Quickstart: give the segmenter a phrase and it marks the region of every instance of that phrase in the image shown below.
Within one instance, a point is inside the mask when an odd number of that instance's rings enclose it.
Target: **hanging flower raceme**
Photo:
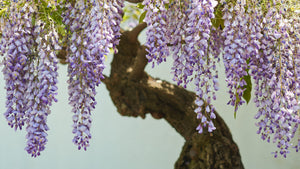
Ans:
[[[27,123],[27,127],[26,129],[28,133],[26,136],[27,140],[27,146],[25,149],[28,153],[35,157],[39,155],[41,151],[45,150],[45,145],[47,141],[47,135],[46,131],[49,130],[47,124],[47,117],[50,113],[50,107],[53,101],[57,101],[55,97],[57,94],[57,77],[58,75],[57,70],[57,66],[58,60],[57,60],[55,52],[60,49],[58,42],[58,35],[53,27],[46,31],[44,27],[44,23],[38,22],[35,27],[34,34],[36,46],[36,51],[35,55],[30,58],[30,65],[26,66],[27,73],[25,74],[25,78],[28,82],[27,88],[26,92],[25,97],[28,102],[26,108],[27,106],[26,117],[28,118]]]
[[[169,2],[169,0],[147,0],[143,1],[143,5],[145,5],[144,10],[147,11],[144,21],[147,23],[148,27],[146,33],[147,36],[145,46],[148,48],[146,49],[148,53],[146,57],[147,57],[148,61],[153,63],[153,68],[156,60],[157,65],[164,61],[166,61],[166,57],[169,56],[168,39],[167,35],[168,29],[167,14],[168,10],[166,8]]]
[[[257,125],[259,128],[258,132],[263,140],[271,141],[277,144],[277,147],[281,150],[273,152],[275,157],[279,154],[278,153],[286,157],[286,154],[290,152],[290,147],[295,147],[297,152],[300,145],[293,146],[292,141],[298,128],[300,122],[299,113],[299,103],[298,99],[299,93],[299,79],[298,75],[299,69],[299,60],[295,48],[291,48],[291,44],[297,43],[295,41],[299,35],[296,35],[297,29],[299,32],[299,24],[292,19],[289,20],[285,18],[293,18],[293,16],[288,16],[288,14],[283,12],[286,6],[282,4],[282,8],[278,8],[272,4],[268,4],[268,11],[261,21],[265,27],[262,31],[264,36],[261,39],[261,52],[259,55],[260,60],[256,59],[256,66],[253,66],[252,70],[255,74],[253,75],[256,83],[256,96],[255,101],[259,110],[255,118],[260,119]],[[274,48],[279,50],[273,50]]]
[[[248,39],[249,34],[247,25],[249,16],[245,11],[245,6],[247,5],[240,0],[237,0],[236,4],[231,3],[225,4],[224,9],[224,17],[223,15],[224,23],[224,27],[222,35],[225,39],[224,44],[224,51],[223,60],[225,68],[227,85],[229,87],[230,101],[227,103],[235,107],[235,113],[239,106],[246,102],[242,98],[244,90],[244,86],[246,86],[246,83],[243,77],[248,75],[247,70],[248,66],[247,62],[249,58],[248,49],[246,48],[250,47],[248,44]]]
[[[275,116],[270,114],[273,110],[271,108],[273,103],[270,98],[275,86],[274,85],[270,86],[270,82],[274,74],[276,75],[276,71],[274,71],[274,66],[276,66],[272,64],[277,62],[272,59],[276,54],[272,49],[276,43],[276,39],[272,31],[277,22],[275,21],[273,9],[270,9],[265,16],[267,18],[263,19],[259,15],[256,19],[260,18],[262,19],[255,21],[261,23],[266,27],[261,30],[251,29],[251,35],[254,39],[258,37],[254,35],[258,32],[263,32],[262,36],[259,35],[257,49],[254,48],[253,47],[254,51],[259,50],[261,51],[252,56],[250,62],[250,69],[251,69],[250,73],[254,79],[255,85],[255,96],[254,101],[259,109],[257,114],[254,118],[260,118],[262,115],[263,119],[258,123],[259,129],[258,133],[261,133],[261,137],[264,141],[266,138],[269,143],[270,141],[270,135],[268,134],[274,133],[275,126],[271,125],[265,125],[270,122],[273,123],[272,116]],[[263,14],[255,13],[261,15]],[[261,132],[263,128],[263,132]]]
[[[188,8],[189,2],[187,1],[173,1],[170,5],[168,12],[168,17],[169,26],[168,31],[169,29],[168,35],[170,43],[170,48],[172,52],[173,59],[172,74],[174,74],[173,80],[178,84],[176,85],[183,85],[185,87],[188,77],[184,76],[185,75],[183,72],[185,65],[186,58],[188,57],[187,54],[188,51],[184,50],[184,47],[183,47],[185,39],[185,30],[187,26],[186,23],[188,19],[188,14],[184,11]]]
[[[90,129],[91,127],[91,112],[95,107],[96,103],[95,99],[96,91],[95,87],[99,85],[102,82],[100,80],[104,78],[102,73],[105,67],[104,64],[105,56],[109,53],[109,49],[116,46],[118,43],[117,37],[121,34],[118,33],[120,29],[118,24],[122,15],[121,8],[123,1],[92,1],[92,3],[87,3],[83,0],[82,1],[78,1],[73,5],[67,4],[68,9],[64,18],[65,23],[72,34],[69,40],[70,45],[69,54],[67,57],[69,64],[68,68],[69,84],[69,100],[72,107],[73,117],[73,132],[75,135],[73,141],[78,147],[78,150],[82,148],[85,150],[89,145],[89,141],[91,137]]]
[[[58,36],[54,29],[54,28],[46,30],[44,28],[44,23],[39,20],[33,25],[34,13],[37,9],[35,4],[25,1],[21,8],[18,3],[12,2],[9,7],[9,15],[6,19],[5,32],[2,39],[1,46],[1,52],[5,57],[3,62],[4,66],[3,71],[6,82],[7,98],[7,110],[4,114],[8,120],[8,124],[16,129],[26,125],[27,136],[26,134],[27,142],[26,151],[34,157],[38,156],[45,148],[48,127],[46,123],[47,121],[47,116],[50,112],[50,106],[55,98],[57,87],[56,88],[57,78],[57,62],[55,52],[60,49],[58,45]]]
[[[203,131],[203,127],[208,127],[208,131],[211,132],[215,129],[211,119],[215,119],[214,108],[211,104],[211,97],[212,91],[218,89],[216,69],[215,63],[219,56],[211,56],[209,52],[209,44],[212,26],[211,19],[214,18],[214,8],[216,4],[215,1],[187,1],[168,1],[162,0],[150,1],[144,1],[143,3],[147,12],[145,19],[148,26],[147,33],[147,40],[146,45],[148,48],[148,53],[147,57],[150,63],[155,60],[158,64],[166,60],[166,58],[169,54],[169,48],[171,48],[174,61],[172,69],[174,76],[173,80],[177,82],[178,85],[183,85],[184,87],[195,78],[197,98],[196,103],[198,107],[195,111],[201,122],[197,129],[201,134]],[[210,85],[213,80],[214,88]],[[213,93],[213,98],[215,99],[214,91]],[[203,106],[205,110],[201,110]]]
[[[7,101],[6,104],[7,109],[4,114],[8,122],[8,125],[16,130],[17,128],[22,129],[25,123],[26,119],[25,114],[27,101],[24,97],[26,92],[27,82],[24,78],[24,76],[28,71],[24,69],[28,64],[28,57],[33,54],[31,50],[33,42],[32,38],[32,33],[31,29],[33,27],[31,23],[33,8],[26,3],[25,3],[24,7],[18,10],[18,9],[15,3],[11,3],[9,10],[10,11],[9,15],[6,19],[5,26],[3,32],[3,37],[1,41],[1,52],[5,57],[3,61],[4,68],[3,69],[4,78],[6,82]]]
[[[110,11],[106,14],[109,15],[108,18],[112,18],[108,20],[110,24],[110,26],[113,32],[114,37],[112,38],[111,42],[113,45],[114,52],[117,53],[117,49],[116,47],[118,43],[119,45],[119,39],[121,35],[120,30],[120,24],[122,20],[123,11],[122,9],[124,6],[124,0],[111,0],[107,2],[108,11]]]
[[[212,24],[211,19],[215,17],[214,14],[214,7],[211,1],[195,1],[192,4],[191,11],[189,14],[187,22],[187,33],[185,39],[186,44],[185,47],[188,52],[186,60],[186,65],[183,73],[189,72],[188,76],[192,76],[195,71],[195,88],[197,96],[195,104],[196,103],[198,107],[195,111],[197,114],[197,118],[202,120],[197,128],[199,133],[203,133],[203,127],[207,127],[209,132],[211,132],[216,129],[212,121],[216,116],[214,113],[214,106],[211,105],[211,96],[213,89],[214,91],[218,90],[217,85],[213,88],[211,84],[217,83],[217,80],[215,60],[218,56],[211,55],[209,52],[209,46],[211,35]],[[204,102],[200,100],[202,98]]]

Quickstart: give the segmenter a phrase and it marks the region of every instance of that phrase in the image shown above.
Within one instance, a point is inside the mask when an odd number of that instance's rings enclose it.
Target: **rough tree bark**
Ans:
[[[229,129],[221,117],[217,113],[217,117],[214,122],[217,129],[212,133],[204,132],[202,135],[197,133],[196,128],[199,123],[194,112],[195,106],[194,101],[197,95],[182,88],[165,81],[154,78],[143,71],[147,63],[145,47],[141,46],[137,40],[137,36],[141,30],[146,26],[142,24],[131,31],[123,32],[121,38],[118,48],[118,53],[114,55],[111,65],[111,72],[110,76],[105,78],[104,81],[112,99],[120,114],[124,116],[140,117],[144,118],[148,112],[156,119],[164,119],[179,133],[183,136],[186,141],[184,145],[181,153],[175,165],[175,169],[244,169],[238,148],[233,140]]]

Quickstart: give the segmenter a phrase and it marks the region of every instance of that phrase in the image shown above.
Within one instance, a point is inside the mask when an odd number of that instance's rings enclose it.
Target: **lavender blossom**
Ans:
[[[47,117],[50,113],[50,107],[53,101],[57,101],[55,97],[57,94],[57,75],[58,77],[57,69],[57,65],[58,61],[56,57],[55,51],[60,49],[58,42],[58,35],[55,31],[54,28],[50,28],[46,34],[42,23],[38,22],[34,30],[35,42],[37,45],[36,49],[37,53],[37,56],[32,58],[31,59],[30,65],[24,68],[27,72],[24,77],[28,81],[27,88],[25,95],[26,100],[28,101],[26,107],[27,126],[26,130],[28,132],[26,136],[27,140],[27,146],[25,150],[34,157],[39,156],[41,151],[45,150],[45,145],[47,141],[47,133],[45,132],[49,130],[47,123]]]
[[[275,7],[269,4],[268,9],[269,9],[265,16],[255,12],[256,15],[255,20],[264,24],[264,29],[260,30],[263,32],[263,36],[252,36],[253,38],[259,40],[255,44],[261,52],[257,53],[256,57],[252,57],[251,66],[251,74],[255,81],[255,102],[259,110],[255,117],[260,120],[256,125],[259,127],[258,134],[260,134],[262,139],[276,143],[279,150],[273,153],[276,158],[278,153],[286,157],[287,153],[289,153],[292,146],[291,141],[295,134],[299,125],[299,103],[298,99],[299,91],[299,81],[297,77],[298,61],[294,56],[295,50],[289,47],[293,42],[294,38],[290,37],[295,33],[291,25],[292,23],[284,19],[284,15]],[[293,146],[298,151],[298,145]],[[279,47],[278,51],[272,50]],[[253,30],[253,35],[256,31],[258,30]]]
[[[212,26],[211,19],[214,18],[214,12],[215,2],[213,1],[187,1],[150,1],[143,1],[147,14],[144,20],[146,21],[148,26],[146,47],[148,47],[148,55],[146,56],[150,62],[156,61],[158,64],[166,60],[166,58],[169,54],[169,49],[168,44],[170,44],[174,60],[172,69],[174,76],[173,80],[179,85],[183,85],[184,87],[195,78],[197,100],[203,97],[205,109],[201,109],[202,105],[197,104],[199,106],[195,111],[200,119],[202,118],[200,128],[198,127],[199,132],[202,132],[202,127],[207,127],[210,132],[215,129],[210,119],[215,119],[214,108],[211,104],[211,92],[214,100],[216,98],[213,90],[218,90],[218,84],[215,60],[219,60],[219,54],[212,56],[208,53],[209,49],[210,37]],[[210,84],[211,79],[213,79],[214,89]],[[165,9],[168,5],[169,10]],[[209,121],[203,120],[208,118]]]
[[[189,56],[187,56],[187,51],[183,49],[183,45],[182,42],[184,41],[185,33],[183,30],[185,30],[187,25],[186,26],[187,19],[188,21],[188,16],[186,12],[184,12],[188,7],[189,3],[188,1],[184,1],[180,2],[175,1],[170,4],[170,5],[168,13],[168,23],[170,23],[168,35],[171,47],[169,48],[172,52],[173,60],[173,65],[171,69],[173,71],[170,73],[174,74],[173,80],[178,84],[176,85],[183,85],[185,87],[187,81],[187,77],[183,77],[183,71],[185,67],[185,58]]]
[[[68,69],[69,81],[68,79],[69,87],[69,96],[70,105],[73,107],[72,112],[74,113],[73,118],[73,132],[75,135],[73,141],[78,147],[78,150],[82,148],[85,150],[89,145],[89,141],[91,138],[90,127],[91,129],[91,112],[95,107],[96,103],[95,98],[96,92],[95,87],[99,85],[102,82],[100,80],[104,78],[102,74],[104,68],[105,68],[104,64],[105,56],[109,53],[109,49],[117,45],[118,41],[117,38],[119,35],[119,29],[116,24],[120,22],[120,16],[122,12],[120,8],[122,5],[123,1],[112,1],[104,2],[92,1],[93,5],[89,6],[82,1],[75,2],[74,6],[67,4],[68,9],[67,12],[70,15],[65,15],[64,20],[65,23],[69,28],[72,33],[70,40],[70,45],[68,59],[69,64]],[[117,6],[109,6],[113,4]],[[114,13],[110,13],[112,9]]]
[[[111,11],[107,14],[109,15],[111,15],[107,17],[112,19],[109,20],[111,27],[111,28],[113,32],[114,37],[113,37],[111,42],[113,45],[114,52],[117,53],[117,49],[116,47],[119,43],[119,39],[121,35],[120,30],[120,24],[122,20],[123,11],[122,9],[124,6],[124,0],[110,0],[107,5],[110,9],[108,10]]]
[[[147,23],[148,27],[146,33],[147,36],[145,46],[148,48],[146,49],[148,53],[146,57],[147,57],[148,61],[153,63],[153,68],[154,66],[154,62],[155,60],[157,64],[159,64],[164,61],[166,61],[166,57],[169,56],[168,40],[167,35],[168,30],[167,13],[166,5],[169,3],[169,0],[145,0],[142,5],[145,5],[144,10],[147,11],[144,21]]]
[[[32,21],[33,13],[37,10],[35,5],[24,0],[24,6],[19,7],[13,1],[9,7],[9,16],[6,22],[5,31],[1,43],[1,52],[5,57],[3,62],[4,66],[3,71],[6,82],[7,98],[7,110],[4,114],[8,120],[8,124],[16,129],[21,128],[26,125],[27,136],[26,134],[27,142],[26,151],[34,157],[38,156],[45,148],[48,127],[46,123],[52,101],[56,101],[55,97],[57,88],[56,86],[57,80],[57,62],[55,54],[55,51],[60,49],[58,42],[58,36],[53,27],[47,29],[47,33],[44,28],[44,24],[39,19],[34,26]]]
[[[248,17],[249,17],[244,8],[245,4],[238,0],[235,5],[231,4],[225,4],[224,11],[224,17],[223,15],[225,29],[224,27],[222,35],[225,39],[224,44],[224,51],[223,60],[225,68],[227,85],[229,88],[230,101],[227,103],[235,107],[235,113],[239,106],[246,102],[242,98],[242,97],[246,83],[243,77],[247,75],[246,69],[248,68],[247,61],[249,59],[249,55],[247,53],[248,40],[248,36],[249,36],[247,27]]]
[[[200,105],[196,103],[199,107],[195,111],[197,114],[197,118],[201,119],[200,125],[203,127],[208,127],[208,131],[211,132],[216,129],[213,124],[211,120],[215,118],[214,110],[214,106],[211,105],[211,95],[213,90],[217,90],[217,88],[213,89],[211,85],[210,80],[215,79],[212,81],[217,82],[217,76],[213,76],[213,73],[216,69],[215,63],[214,59],[219,57],[210,55],[209,50],[209,45],[210,37],[212,26],[211,19],[214,18],[214,7],[211,1],[194,1],[189,9],[192,11],[187,10],[188,16],[186,32],[185,39],[186,45],[183,46],[187,52],[187,56],[189,56],[185,58],[185,67],[183,71],[184,77],[192,76],[195,71],[195,87],[196,93],[198,97],[197,99],[198,101],[201,97],[204,101],[204,105]],[[184,78],[184,82],[187,83],[191,80],[186,81],[187,78]],[[203,111],[201,107],[204,107]],[[198,131],[201,133],[201,130]]]
[[[31,50],[33,41],[31,33],[32,25],[31,23],[33,8],[26,3],[25,3],[24,7],[19,10],[18,11],[15,3],[11,3],[10,9],[10,14],[6,23],[3,33],[3,37],[1,43],[1,52],[5,57],[3,61],[4,68],[3,69],[4,78],[6,82],[5,88],[7,92],[7,100],[6,105],[7,109],[4,115],[8,121],[8,125],[17,130],[17,128],[22,129],[25,123],[26,119],[25,114],[27,101],[24,97],[26,92],[27,84],[26,86],[27,80],[23,77],[28,71],[24,69],[28,64],[28,56],[32,54]]]

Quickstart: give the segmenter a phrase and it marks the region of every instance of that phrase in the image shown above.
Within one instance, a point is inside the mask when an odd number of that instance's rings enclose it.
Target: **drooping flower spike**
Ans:
[[[64,16],[64,21],[68,29],[71,33],[69,40],[69,54],[67,57],[68,64],[69,88],[69,102],[72,107],[73,117],[73,132],[75,135],[72,141],[78,146],[78,150],[82,148],[85,150],[89,145],[89,140],[91,139],[91,135],[90,131],[92,119],[91,118],[91,112],[95,107],[96,103],[95,98],[96,92],[96,88],[104,77],[102,73],[105,67],[104,62],[105,56],[109,54],[109,49],[114,48],[116,53],[116,46],[119,42],[118,38],[120,35],[120,24],[122,12],[123,0],[94,1],[92,0],[87,3],[84,0],[80,0],[73,4],[67,3],[67,10]]]
[[[8,123],[12,128],[19,129],[26,125],[27,137],[27,145],[25,150],[34,157],[38,156],[45,148],[48,127],[46,123],[48,114],[50,114],[50,108],[53,100],[56,101],[57,66],[56,50],[60,50],[58,43],[58,35],[53,27],[45,28],[45,23],[39,20],[33,25],[34,14],[37,10],[36,6],[27,1],[22,1],[23,5],[21,8],[17,2],[13,2],[8,6],[9,14],[6,19],[3,33],[3,37],[1,41],[1,52],[5,57],[3,61],[4,66],[3,71],[6,82],[7,98],[6,106],[7,110],[4,114],[7,119]]]

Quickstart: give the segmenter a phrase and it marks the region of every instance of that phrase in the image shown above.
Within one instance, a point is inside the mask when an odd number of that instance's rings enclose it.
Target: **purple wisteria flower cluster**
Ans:
[[[67,1],[66,6],[67,9],[63,17],[64,22],[71,34],[68,42],[69,50],[67,58],[68,64],[69,88],[69,100],[72,107],[73,117],[73,132],[75,135],[73,141],[78,147],[78,149],[83,148],[85,151],[89,144],[89,140],[91,139],[91,135],[90,131],[92,119],[91,118],[91,112],[95,107],[96,103],[95,98],[96,92],[95,87],[99,85],[102,82],[100,80],[104,78],[102,73],[105,67],[104,62],[105,56],[109,54],[109,49],[112,48],[116,51],[116,45],[118,44],[121,16],[122,14],[123,0],[115,0],[101,1],[91,0],[86,2],[85,0],[79,0],[72,4]]]
[[[219,88],[217,64],[222,59],[225,67],[226,79],[230,98],[228,104],[234,106],[234,112],[247,101],[245,96],[251,87],[250,75],[254,83],[254,101],[258,109],[256,116],[258,131],[262,139],[276,144],[279,150],[274,152],[274,156],[282,155],[286,157],[292,147],[298,152],[300,148],[300,138],[296,135],[300,122],[300,108],[299,104],[300,88],[300,11],[296,12],[291,1],[278,0],[144,0],[142,4],[146,13],[144,20],[147,25],[146,37],[147,59],[155,66],[165,61],[172,54],[173,60],[172,72],[176,83],[185,87],[192,81],[195,86],[196,98],[195,102],[197,106],[195,111],[199,124],[196,129],[199,133],[210,132],[216,129],[213,122],[216,117],[215,109],[211,102],[216,99],[216,92]],[[91,137],[91,113],[96,104],[96,88],[103,78],[104,60],[112,48],[116,53],[120,35],[120,24],[123,14],[124,0],[86,0],[42,1],[50,3],[42,7],[40,1],[16,0],[7,4],[1,3],[1,9],[5,5],[7,14],[2,16],[0,22],[0,28],[2,35],[0,46],[0,53],[4,58],[2,62],[7,98],[5,116],[10,127],[16,130],[26,127],[27,135],[27,145],[25,149],[31,156],[36,157],[44,150],[47,142],[47,117],[50,113],[50,107],[56,99],[57,89],[57,52],[61,49],[60,42],[66,43],[67,49],[69,102],[72,107],[73,119],[73,143],[80,149],[87,150]],[[53,14],[55,10],[59,11],[61,26],[66,28],[64,33],[58,33],[58,28],[54,20],[57,16]],[[67,35],[61,39],[60,35]]]
[[[53,101],[57,101],[55,97],[57,94],[57,75],[58,77],[57,69],[57,65],[58,61],[56,57],[55,51],[61,49],[58,45],[58,35],[52,27],[45,33],[45,28],[43,23],[38,22],[35,26],[33,31],[34,39],[36,44],[33,50],[35,51],[36,58],[34,58],[34,61],[29,61],[28,67],[23,69],[27,71],[24,78],[27,82],[27,87],[26,92],[24,96],[27,101],[26,109],[27,113],[25,114],[27,119],[26,121],[27,125],[26,129],[27,133],[26,137],[28,141],[25,150],[34,157],[40,155],[40,152],[45,149],[45,145],[47,141],[46,137],[47,135],[46,131],[49,129],[46,123],[47,121],[47,117],[50,113],[50,107]]]
[[[75,135],[73,141],[79,149],[83,148],[85,150],[89,146],[91,122],[91,112],[95,107],[96,103],[95,99],[96,91],[95,87],[99,85],[104,77],[102,73],[105,67],[104,63],[105,57],[112,49],[117,52],[116,46],[119,42],[120,32],[120,23],[122,19],[123,12],[124,0],[110,0],[100,1],[94,0],[62,1],[53,3],[49,1],[48,5],[41,7],[39,3],[26,0],[21,0],[17,1],[11,1],[7,8],[7,14],[1,18],[1,28],[2,36],[0,46],[0,53],[4,57],[2,65],[4,65],[3,72],[6,83],[7,99],[6,105],[7,109],[4,114],[10,126],[16,130],[26,126],[27,136],[26,134],[27,144],[25,150],[34,157],[39,156],[41,151],[43,151],[47,142],[47,132],[49,128],[47,124],[47,117],[50,113],[50,107],[53,101],[57,101],[55,97],[57,89],[57,65],[58,61],[56,55],[58,50],[61,50],[56,24],[50,17],[51,13],[46,14],[50,18],[45,18],[45,15],[39,17],[39,13],[52,9],[65,9],[61,17],[66,30],[68,50],[67,60],[69,64],[68,66],[69,100],[72,107],[73,117],[73,132]]]
[[[170,53],[174,60],[172,70],[174,76],[173,80],[184,87],[190,82],[194,81],[197,97],[195,102],[198,107],[195,111],[200,122],[197,128],[200,134],[206,126],[209,132],[215,130],[212,120],[216,117],[214,113],[214,108],[211,104],[211,100],[216,98],[215,93],[218,89],[218,73],[216,66],[220,59],[221,53],[225,68],[227,87],[228,85],[230,98],[228,104],[234,106],[235,113],[241,105],[245,103],[244,96],[245,92],[250,85],[245,78],[251,76],[254,81],[255,96],[254,101],[259,110],[255,117],[257,120],[258,132],[263,140],[271,141],[277,144],[279,151],[274,152],[275,158],[279,153],[285,157],[292,147],[298,151],[300,147],[300,138],[295,138],[300,121],[299,108],[300,83],[299,78],[300,54],[300,43],[299,39],[300,33],[300,19],[299,12],[294,12],[294,8],[290,2],[275,0],[238,0],[234,1],[228,0],[221,0],[218,5],[212,0],[185,0],[181,1],[171,0],[144,0],[144,9],[147,13],[144,21],[148,24],[147,34],[148,60],[154,64],[163,62]],[[222,18],[215,18],[216,8],[221,8]],[[221,23],[213,25],[213,21],[222,19]]]
[[[215,127],[212,121],[216,116],[214,113],[214,106],[210,104],[212,99],[216,99],[215,93],[218,89],[218,84],[216,66],[215,64],[219,61],[219,55],[220,50],[214,55],[210,54],[211,49],[216,47],[216,43],[210,42],[218,31],[214,30],[212,32],[212,24],[211,19],[214,18],[214,8],[216,4],[216,1],[212,0],[205,1],[201,0],[192,1],[188,0],[180,1],[158,0],[146,0],[142,3],[145,5],[144,9],[147,13],[144,21],[148,24],[147,35],[147,41],[145,45],[148,47],[148,53],[147,57],[150,62],[158,64],[166,60],[166,56],[173,55],[174,60],[172,70],[174,76],[173,80],[179,85],[185,86],[194,79],[194,83],[196,86],[196,92],[197,96],[196,103],[198,107],[195,111],[197,114],[197,118],[201,121],[197,129],[201,134],[203,131],[203,127],[207,127],[209,132],[215,131]]]
[[[246,102],[242,98],[243,93],[245,84],[247,85],[243,77],[247,75],[246,69],[248,68],[247,59],[248,61],[249,57],[248,51],[251,46],[248,45],[248,40],[245,36],[248,30],[248,19],[249,15],[246,13],[244,7],[246,5],[239,1],[237,1],[237,4],[225,4],[224,9],[224,17],[223,15],[224,23],[224,27],[222,35],[225,38],[224,43],[224,50],[223,59],[225,68],[227,85],[229,86],[230,101],[227,103],[235,107],[235,111],[237,111],[239,105],[241,105]]]
[[[7,120],[9,125],[16,130],[19,128],[20,130],[25,124],[25,114],[27,101],[24,97],[26,90],[27,84],[23,82],[25,81],[24,77],[27,72],[25,69],[28,67],[28,56],[32,55],[31,47],[33,47],[34,39],[33,41],[31,20],[33,8],[29,6],[28,8],[25,7],[18,11],[14,3],[9,7],[10,13],[8,19],[4,24],[3,33],[1,41],[1,55],[5,56],[3,63],[4,67],[2,71],[3,71],[4,77],[6,84],[7,101],[6,105],[7,109],[4,114]]]
[[[17,3],[11,2],[9,9],[9,16],[5,17],[6,21],[3,30],[3,36],[1,40],[1,54],[4,55],[3,67],[4,78],[6,82],[7,98],[6,107],[8,108],[4,114],[10,126],[16,130],[21,129],[25,124],[27,133],[26,137],[27,141],[26,151],[34,157],[38,156],[45,148],[48,127],[46,123],[48,114],[50,114],[50,108],[52,101],[56,101],[55,97],[57,88],[56,86],[57,80],[57,60],[55,51],[60,49],[58,42],[58,35],[53,27],[45,28],[45,23],[39,20],[34,26],[32,21],[37,7],[28,1],[23,1],[24,4],[20,9]]]
[[[289,10],[288,4],[282,3],[281,6],[278,6],[279,1],[274,1],[266,4],[267,12],[264,14],[256,11],[262,11],[260,10],[252,11],[253,20],[260,24],[258,24],[252,28],[250,37],[253,37],[252,45],[255,53],[251,58],[250,67],[252,76],[255,81],[255,96],[254,100],[259,110],[255,117],[260,121],[256,124],[259,128],[257,133],[260,134],[262,139],[276,143],[279,150],[274,152],[274,156],[277,157],[278,153],[285,157],[290,151],[290,147],[294,147],[298,152],[300,143],[299,137],[294,138],[300,122],[299,109],[299,72],[299,47],[300,43],[299,39],[300,35],[300,16],[291,15],[285,11]]]

